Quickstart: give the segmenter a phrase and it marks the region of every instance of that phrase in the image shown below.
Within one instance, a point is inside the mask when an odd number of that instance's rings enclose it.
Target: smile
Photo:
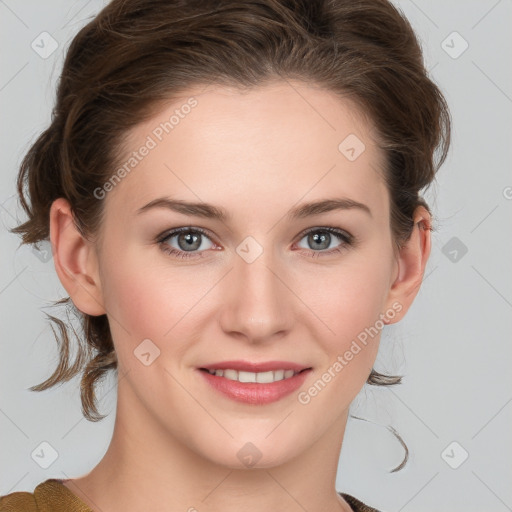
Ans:
[[[209,369],[211,370],[202,369],[212,375],[243,383],[258,383],[267,384],[291,378],[301,372],[299,371],[281,369],[273,371],[255,372],[243,371],[239,371],[232,369]]]
[[[265,363],[251,363],[236,361],[216,363],[206,368],[202,367],[197,368],[199,374],[207,384],[209,388],[229,399],[251,405],[263,405],[278,401],[295,392],[301,387],[312,370],[311,366],[306,368],[302,365],[281,361],[277,361]]]

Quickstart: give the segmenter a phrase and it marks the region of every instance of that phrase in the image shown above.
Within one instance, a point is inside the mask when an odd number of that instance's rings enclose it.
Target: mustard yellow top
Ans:
[[[66,487],[62,484],[63,480],[55,479],[48,479],[37,486],[33,493],[22,491],[14,492],[0,497],[0,512],[93,512],[90,508]],[[354,512],[380,512],[376,509],[368,506],[349,494],[339,493],[351,507]]]

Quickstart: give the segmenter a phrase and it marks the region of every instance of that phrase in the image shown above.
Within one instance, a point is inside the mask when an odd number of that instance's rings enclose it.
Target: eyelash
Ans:
[[[166,242],[171,238],[182,233],[199,233],[209,239],[211,238],[206,230],[196,227],[183,227],[168,231],[158,237],[156,241],[160,246],[163,252],[172,256],[183,259],[202,257],[205,251],[182,251],[168,246]],[[310,233],[319,232],[327,232],[336,236],[343,244],[331,250],[311,251],[310,258],[317,258],[326,255],[331,255],[339,253],[356,244],[356,238],[343,230],[331,227],[314,227],[305,231],[300,234],[299,241]]]

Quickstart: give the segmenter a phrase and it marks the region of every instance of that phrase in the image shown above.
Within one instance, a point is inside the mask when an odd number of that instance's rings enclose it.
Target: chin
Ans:
[[[256,440],[252,441],[247,440],[239,441],[232,439],[227,443],[216,443],[219,450],[205,455],[212,463],[231,469],[267,469],[279,466],[289,462],[299,454],[300,450],[300,446],[289,438],[286,441],[291,444],[288,446],[281,442],[276,443],[277,439],[271,442],[267,439],[263,438],[260,443]]]

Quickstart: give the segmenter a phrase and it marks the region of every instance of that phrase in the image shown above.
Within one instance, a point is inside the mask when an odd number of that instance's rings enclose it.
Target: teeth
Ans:
[[[290,378],[291,377],[298,373],[293,370],[282,370],[259,372],[237,371],[233,369],[226,369],[224,370],[208,370],[209,373],[213,375],[226,378],[230,380],[235,380],[244,383],[270,383]]]
[[[283,370],[278,370],[274,372],[274,376],[275,380],[282,380],[284,379],[284,375],[285,371]]]
[[[223,371],[223,377],[224,377],[231,380],[238,380],[238,372],[234,370],[228,369],[224,370]]]
[[[261,383],[271,383],[277,380],[281,380],[278,376],[274,375],[279,373],[277,370],[276,372],[270,371],[266,371],[268,372],[261,372],[254,374],[256,377],[256,382]]]
[[[238,380],[241,382],[256,382],[256,373],[243,371],[239,371],[238,374]]]

